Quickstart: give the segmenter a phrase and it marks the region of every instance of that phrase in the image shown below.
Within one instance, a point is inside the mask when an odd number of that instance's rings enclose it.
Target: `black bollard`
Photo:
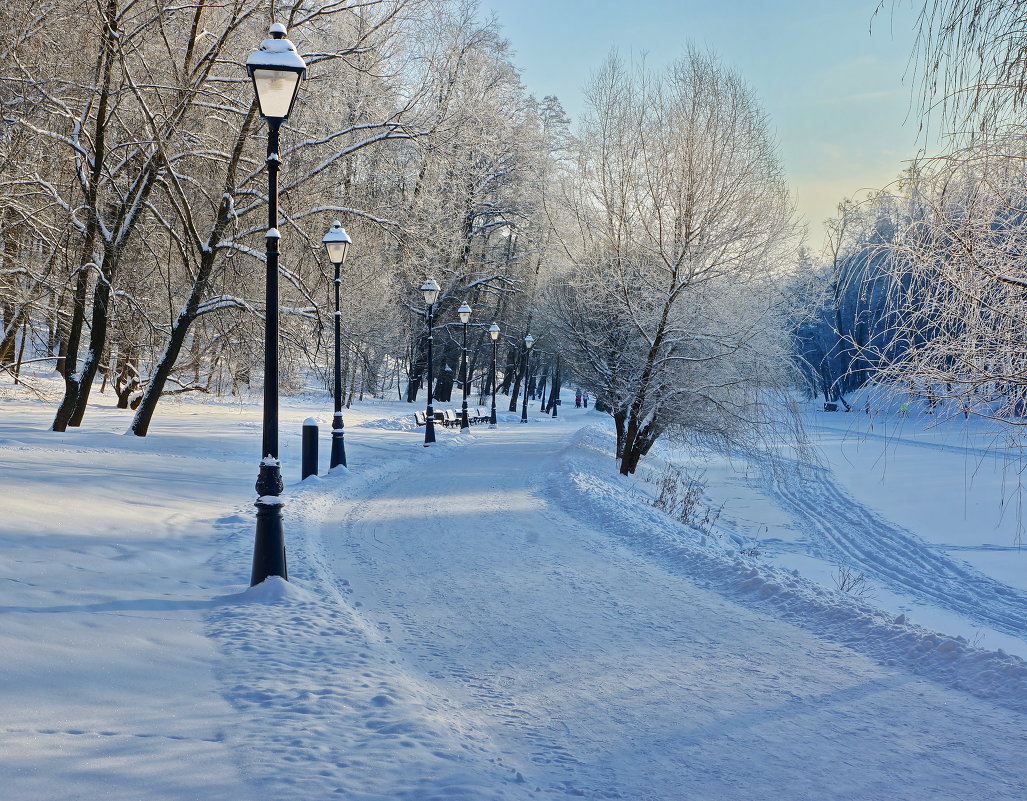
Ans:
[[[317,474],[318,456],[318,424],[314,418],[307,418],[303,424],[302,433],[301,480],[305,480],[309,476]]]

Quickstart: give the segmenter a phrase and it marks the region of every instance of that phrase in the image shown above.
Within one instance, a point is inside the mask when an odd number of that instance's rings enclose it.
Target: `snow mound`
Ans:
[[[277,576],[269,576],[263,582],[251,587],[240,593],[224,596],[218,600],[222,605],[233,604],[274,604],[312,601],[314,597],[311,593],[294,583]]]
[[[361,428],[366,428],[399,431],[411,431],[418,428],[414,420],[413,412],[398,417],[382,418],[368,421],[361,424]]]

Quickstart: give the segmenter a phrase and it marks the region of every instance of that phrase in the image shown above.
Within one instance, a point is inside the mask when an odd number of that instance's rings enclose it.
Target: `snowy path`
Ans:
[[[559,469],[557,450],[575,427],[563,421],[479,432],[466,446],[441,450],[332,508],[322,529],[323,571],[346,615],[356,614],[369,644],[360,661],[366,688],[382,687],[374,715],[339,717],[353,752],[371,752],[384,737],[394,740],[389,766],[373,760],[354,762],[331,776],[340,791],[361,799],[589,797],[635,799],[967,799],[1021,799],[1027,792],[1022,760],[1025,742],[1022,715],[933,684],[695,586],[679,566],[644,557],[554,505],[545,491],[549,471]],[[486,796],[454,790],[452,774],[504,777]]]

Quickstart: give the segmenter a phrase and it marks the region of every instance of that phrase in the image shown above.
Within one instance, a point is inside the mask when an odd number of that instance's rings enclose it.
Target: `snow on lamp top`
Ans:
[[[326,247],[330,260],[334,264],[342,264],[345,260],[351,240],[342,226],[340,221],[335,220],[332,224],[332,227],[325,235],[322,240]]]
[[[253,81],[262,118],[269,119],[286,120],[290,114],[301,80],[306,75],[306,66],[292,42],[285,37],[286,28],[278,22],[270,28],[270,38],[263,40],[258,50],[250,54],[246,63],[247,71]]]
[[[433,278],[429,277],[425,282],[420,289],[424,295],[424,298],[426,305],[431,306],[436,302],[441,289],[438,284]]]

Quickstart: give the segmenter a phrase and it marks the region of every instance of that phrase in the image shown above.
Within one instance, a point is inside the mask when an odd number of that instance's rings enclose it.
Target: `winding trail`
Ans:
[[[955,690],[940,687],[694,585],[681,566],[647,557],[554,502],[544,488],[559,465],[558,455],[582,420],[571,414],[561,420],[478,430],[463,447],[442,448],[332,508],[320,533],[326,575],[340,597],[356,607],[368,630],[379,633],[378,654],[432,699],[418,714],[446,724],[461,745],[438,759],[499,766],[512,777],[492,798],[734,799],[1020,799],[1027,796],[1022,757],[1025,742],[1022,716]],[[391,775],[389,765],[378,765],[377,787],[395,788],[416,778]],[[809,503],[830,499],[829,519],[839,515],[845,499],[834,499],[825,480]],[[1012,602],[996,606],[994,623],[1016,628]],[[381,798],[452,797],[383,789]],[[808,513],[810,507],[785,486],[780,498]],[[841,549],[836,532],[822,524],[824,540]],[[432,745],[412,739],[404,744],[412,753]],[[369,728],[353,736],[370,741],[381,733]],[[865,515],[844,525],[866,525]]]

